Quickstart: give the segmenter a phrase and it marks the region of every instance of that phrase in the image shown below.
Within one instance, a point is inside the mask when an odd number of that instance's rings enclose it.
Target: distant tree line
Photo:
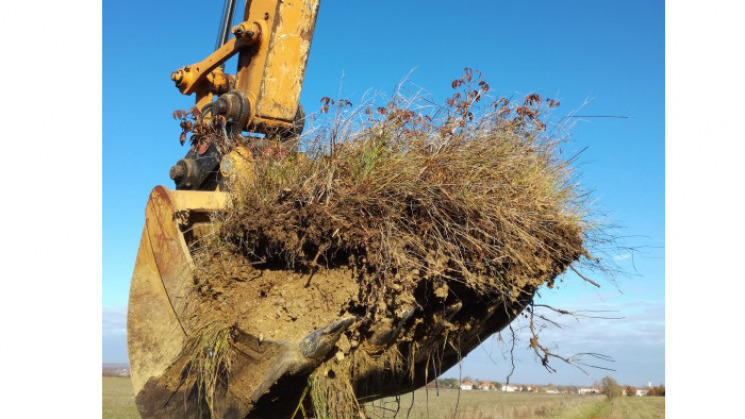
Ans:
[[[604,393],[609,400],[622,395],[631,396],[635,395],[636,391],[633,387],[627,385],[625,388],[618,384],[612,377],[607,376],[601,381],[601,385],[603,388],[603,395]],[[646,396],[665,396],[665,385],[658,385],[660,386],[646,388],[647,391]]]
[[[608,399],[612,399],[623,395],[624,390],[622,386],[618,384],[616,380],[611,377],[607,376],[602,379],[601,385],[603,386],[603,392]]]
[[[455,378],[441,378],[443,379],[438,379],[436,380],[437,384],[438,387],[443,388],[457,388],[459,385],[459,380]]]
[[[664,385],[660,385],[658,386],[649,388],[649,390],[647,394],[647,396],[665,396],[665,387]]]

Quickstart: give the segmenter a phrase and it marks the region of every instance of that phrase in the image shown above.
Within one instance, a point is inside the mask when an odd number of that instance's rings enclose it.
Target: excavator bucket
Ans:
[[[194,191],[170,191],[161,185],[153,189],[146,207],[146,219],[131,283],[128,316],[128,345],[132,382],[142,415],[147,415],[150,398],[154,385],[162,379],[168,369],[179,362],[191,327],[185,317],[187,309],[184,303],[190,292],[193,265],[184,234],[183,219],[178,220],[177,215],[204,215],[224,208],[227,202],[225,193]],[[163,385],[159,391],[167,391]]]
[[[144,417],[201,417],[205,411],[191,392],[195,390],[185,375],[192,357],[187,342],[196,334],[196,289],[193,276],[194,266],[190,248],[200,236],[213,230],[210,214],[225,210],[229,204],[228,194],[223,192],[185,191],[171,191],[161,185],[152,190],[146,209],[146,219],[131,284],[128,317],[128,345],[132,381],[140,414]],[[281,413],[290,407],[285,403],[279,403],[271,394],[287,390],[302,391],[309,373],[323,361],[341,335],[354,321],[354,317],[345,317],[308,333],[301,339],[290,340],[266,339],[236,329],[231,344],[238,355],[232,364],[230,382],[220,400],[218,417],[282,417]]]
[[[159,186],[153,189],[146,207],[146,220],[131,284],[128,318],[128,344],[131,373],[138,410],[143,417],[169,417],[194,418],[214,416],[228,418],[278,418],[291,416],[313,371],[333,354],[337,340],[358,320],[352,316],[339,318],[322,327],[289,336],[266,339],[260,334],[246,332],[239,327],[234,331],[230,343],[236,356],[232,362],[229,381],[215,397],[220,399],[211,412],[194,393],[200,389],[188,376],[193,355],[188,344],[197,332],[199,301],[194,279],[193,247],[200,236],[213,233],[216,226],[211,215],[227,209],[231,202],[226,192],[175,191]],[[419,342],[416,353],[409,346],[397,344],[396,339],[404,325],[411,323],[412,313],[405,313],[397,324],[384,322],[372,328],[373,332],[360,346],[373,352],[379,348],[392,348],[413,362],[412,375],[407,371],[390,371],[384,363],[369,365],[356,376],[353,384],[360,401],[368,401],[418,388],[458,362],[485,338],[509,324],[532,298],[532,291],[527,293],[507,310],[475,304],[465,307],[459,303],[447,308],[441,314],[442,326],[435,325],[426,340]],[[445,325],[459,316],[475,319],[472,331],[463,336],[459,346],[446,345]],[[429,361],[431,351],[422,348],[442,348],[438,367]]]

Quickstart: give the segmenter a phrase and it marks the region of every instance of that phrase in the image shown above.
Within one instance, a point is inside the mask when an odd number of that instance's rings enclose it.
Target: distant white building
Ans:
[[[506,384],[502,386],[501,390],[504,392],[515,392],[519,391],[519,388],[517,386],[513,385]]]
[[[510,385],[506,384],[502,386],[501,390],[504,392],[529,392],[534,389],[532,385]]]
[[[545,392],[547,394],[558,394],[561,392],[557,389],[549,388],[550,389],[546,389]]]
[[[602,388],[598,387],[579,387],[578,390],[578,394],[582,395],[589,394],[602,394],[603,392]]]
[[[474,383],[467,381],[461,383],[460,388],[462,390],[473,390]]]

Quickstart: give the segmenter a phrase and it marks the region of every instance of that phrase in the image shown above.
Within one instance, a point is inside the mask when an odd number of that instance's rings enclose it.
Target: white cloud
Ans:
[[[102,315],[102,330],[104,336],[126,336],[126,325],[127,311],[126,307],[104,307]]]
[[[128,363],[126,335],[127,307],[103,307],[102,324],[102,359],[104,363]]]
[[[664,301],[638,301],[619,304],[599,303],[582,305],[578,312],[587,316],[608,317],[624,317],[620,319],[582,318],[578,321],[570,316],[560,316],[550,310],[538,308],[537,312],[560,324],[561,328],[551,325],[540,333],[541,344],[548,347],[557,354],[568,357],[578,353],[589,352],[598,353],[612,357],[615,362],[607,362],[589,357],[582,357],[586,363],[614,369],[610,371],[585,368],[590,376],[586,376],[578,370],[557,360],[552,360],[551,365],[559,370],[556,374],[546,372],[527,345],[528,332],[526,319],[518,319],[512,326],[520,330],[515,352],[516,371],[512,378],[513,382],[568,384],[590,384],[608,374],[626,384],[643,385],[650,381],[657,383],[665,382],[665,330]],[[464,374],[503,381],[510,370],[509,352],[510,344],[508,331],[501,334],[507,341],[499,345],[495,339],[489,339],[465,359],[463,365]],[[458,376],[459,371],[457,367],[448,371],[447,376]]]

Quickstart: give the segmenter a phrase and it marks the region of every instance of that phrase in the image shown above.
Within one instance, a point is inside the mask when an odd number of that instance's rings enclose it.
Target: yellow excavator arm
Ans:
[[[218,95],[218,101],[214,104],[216,113],[241,122],[240,130],[263,133],[273,129],[293,129],[298,114],[299,100],[320,0],[254,0],[246,2],[244,21],[232,28],[233,37],[228,40],[227,23],[231,21],[235,0],[227,0],[216,51],[200,62],[183,67],[174,72],[171,77],[183,94],[196,94],[196,105],[198,109],[213,105],[213,96]],[[238,68],[235,76],[224,73],[222,67],[226,61],[238,54]],[[246,108],[231,106],[233,98],[221,98],[228,93],[235,95],[248,104]]]
[[[320,0],[256,0],[246,1],[243,21],[229,30],[236,4],[236,0],[227,0],[219,32],[216,50],[202,61],[182,67],[172,73],[171,78],[183,94],[196,96],[195,106],[198,111],[198,123],[208,124],[213,119],[219,117],[226,121],[225,131],[229,137],[246,132],[288,138],[299,136],[303,130],[305,114],[299,102]],[[192,147],[188,154],[172,168],[170,174],[178,189],[215,190],[218,185],[216,168],[224,155],[215,146]],[[224,63],[236,54],[238,58],[236,75],[225,73]]]

